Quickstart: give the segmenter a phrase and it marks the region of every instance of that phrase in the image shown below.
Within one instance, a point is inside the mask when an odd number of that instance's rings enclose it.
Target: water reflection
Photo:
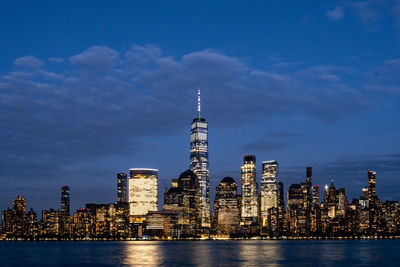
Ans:
[[[132,266],[157,266],[163,258],[161,254],[162,252],[161,248],[162,246],[161,242],[132,241],[124,243],[124,246],[122,254],[122,264]]]
[[[241,241],[237,250],[239,254],[239,258],[241,262],[245,263],[246,266],[259,266],[263,264],[266,264],[270,266],[277,266],[282,258],[282,249],[279,242],[277,241]]]
[[[310,240],[297,241],[293,240],[281,241],[255,240],[244,240],[242,241],[138,241],[126,242],[0,242],[0,250],[1,266],[44,266],[48,265],[55,266],[141,266],[226,266],[232,267],[239,266],[314,265],[334,266],[343,265],[365,265],[380,266],[385,265],[392,266],[398,264],[400,257],[400,240],[349,240],[345,241],[335,240],[314,241]]]

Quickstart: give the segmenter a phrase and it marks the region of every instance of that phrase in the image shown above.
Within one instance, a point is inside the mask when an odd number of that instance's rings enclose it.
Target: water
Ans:
[[[284,265],[325,265],[332,266],[347,265],[400,266],[400,240],[335,240],[313,241],[308,240],[296,241],[290,240],[282,241],[246,240],[244,241],[143,241],[113,242],[109,241],[101,242],[94,241],[68,242],[51,241],[47,242],[0,242],[0,266],[78,266],[82,265],[105,266],[249,266]]]

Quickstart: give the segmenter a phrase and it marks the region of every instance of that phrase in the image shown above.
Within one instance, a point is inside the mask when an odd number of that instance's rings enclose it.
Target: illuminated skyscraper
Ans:
[[[277,161],[266,161],[262,162],[262,169],[261,192],[261,214],[263,226],[266,226],[266,222],[269,209],[278,207],[278,200],[277,183],[278,169],[278,165]]]
[[[70,190],[69,186],[65,185],[61,188],[61,212],[64,214],[69,216],[70,214]]]
[[[117,176],[117,202],[119,203],[123,203],[127,202],[126,200],[127,196],[126,194],[127,178],[127,174],[125,173],[118,173]]]
[[[298,184],[292,184],[289,188],[287,196],[287,218],[289,229],[291,234],[303,234],[307,232],[306,214],[305,210],[306,206],[305,203],[306,197],[303,190],[302,185]]]
[[[319,205],[319,185],[313,185],[312,188],[312,204]]]
[[[136,168],[130,169],[129,188],[129,212],[131,216],[144,216],[150,211],[157,211],[158,203],[158,169]]]
[[[242,194],[241,217],[241,224],[245,225],[249,225],[254,222],[258,222],[259,205],[258,200],[258,188],[256,180],[256,157],[253,155],[244,155],[244,163],[241,169]]]
[[[376,196],[376,180],[375,178],[376,172],[372,170],[368,170],[368,199],[370,204],[372,203]]]
[[[219,184],[216,189],[216,194],[214,203],[213,224],[213,228],[214,232],[218,234],[227,235],[235,233],[238,231],[240,224],[240,211],[238,206],[237,185],[233,178],[229,177],[225,177]]]
[[[201,118],[200,111],[200,87],[198,90],[198,117],[193,119],[191,126],[190,145],[190,169],[197,175],[202,193],[201,200],[202,227],[210,227],[210,196],[209,173],[208,148],[208,124],[204,118]]]
[[[198,178],[194,172],[190,170],[185,170],[179,177],[179,179],[173,179],[171,187],[164,195],[164,203],[163,210],[174,211],[183,211],[183,221],[182,223],[185,229],[184,230],[188,233],[196,234],[196,231],[201,228],[201,199],[202,193],[199,184]]]

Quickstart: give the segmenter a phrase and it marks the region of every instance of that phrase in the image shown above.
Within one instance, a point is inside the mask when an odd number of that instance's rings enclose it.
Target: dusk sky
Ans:
[[[37,210],[60,207],[60,189],[65,183],[71,187],[71,204],[73,211],[89,202],[108,203],[116,201],[116,174],[136,167],[159,168],[159,198],[172,180],[189,167],[189,143],[190,123],[196,115],[197,87],[202,89],[202,115],[209,123],[209,150],[211,194],[213,200],[216,186],[223,177],[231,176],[240,184],[240,168],[244,154],[251,153],[257,156],[257,181],[261,180],[261,161],[278,160],[280,169],[279,178],[286,186],[305,180],[305,166],[313,166],[313,182],[322,187],[333,178],[336,188],[345,187],[349,200],[360,197],[362,187],[367,186],[367,169],[376,170],[377,193],[381,200],[400,200],[400,0],[371,0],[363,1],[90,1],[1,1],[0,9],[0,209],[5,210],[19,193],[27,199],[27,207]]]

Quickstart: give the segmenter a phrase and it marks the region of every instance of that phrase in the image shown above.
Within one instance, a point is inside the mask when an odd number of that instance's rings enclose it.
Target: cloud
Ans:
[[[44,62],[40,59],[37,58],[33,56],[25,56],[23,57],[22,57],[15,59],[14,64],[15,66],[23,68],[36,69],[40,68],[44,66]]]
[[[131,155],[138,149],[140,137],[163,136],[182,132],[194,115],[196,104],[196,88],[200,86],[203,91],[203,113],[216,128],[237,127],[284,114],[330,123],[353,116],[365,111],[370,100],[362,91],[348,85],[347,80],[350,75],[353,82],[358,76],[347,67],[335,66],[310,66],[282,74],[255,68],[238,58],[213,50],[195,51],[178,58],[168,55],[156,46],[140,46],[134,45],[128,51],[120,52],[106,46],[95,46],[69,58],[61,70],[46,66],[33,56],[16,59],[16,66],[37,66],[32,69],[18,69],[0,76],[0,151],[0,180],[10,176],[22,178],[34,177],[43,180],[44,176],[57,177],[56,173],[71,164],[119,155]],[[283,144],[272,144],[265,140],[260,142],[247,144],[243,149],[254,150],[271,150],[285,148]]]
[[[88,70],[94,71],[101,70],[101,71],[114,69],[120,56],[118,52],[108,47],[104,46],[93,46],[88,49],[80,54],[74,56],[70,58],[71,63],[80,67],[82,67]]]
[[[383,1],[379,0],[363,0],[359,1],[349,0],[344,0],[346,1],[341,1],[341,3],[332,9],[328,10],[325,14],[327,18],[336,21],[340,20],[344,17],[346,13],[354,14],[360,21],[363,25],[367,26],[369,30],[376,31],[380,29],[379,21],[380,21],[387,17],[390,17],[394,19],[393,27],[400,33],[400,2],[396,0],[387,0]]]
[[[61,63],[65,61],[64,60],[63,58],[58,58],[50,57],[52,58],[48,58],[48,61],[57,63]]]
[[[328,18],[332,20],[341,20],[343,18],[344,14],[343,9],[339,6],[338,6],[333,9],[326,12],[327,19]]]
[[[367,90],[371,92],[380,93],[388,93],[398,95],[400,94],[400,75],[399,77],[400,69],[400,58],[394,58],[396,59],[391,59],[384,62],[378,66],[373,68],[365,74],[365,78],[363,83],[363,87]]]

